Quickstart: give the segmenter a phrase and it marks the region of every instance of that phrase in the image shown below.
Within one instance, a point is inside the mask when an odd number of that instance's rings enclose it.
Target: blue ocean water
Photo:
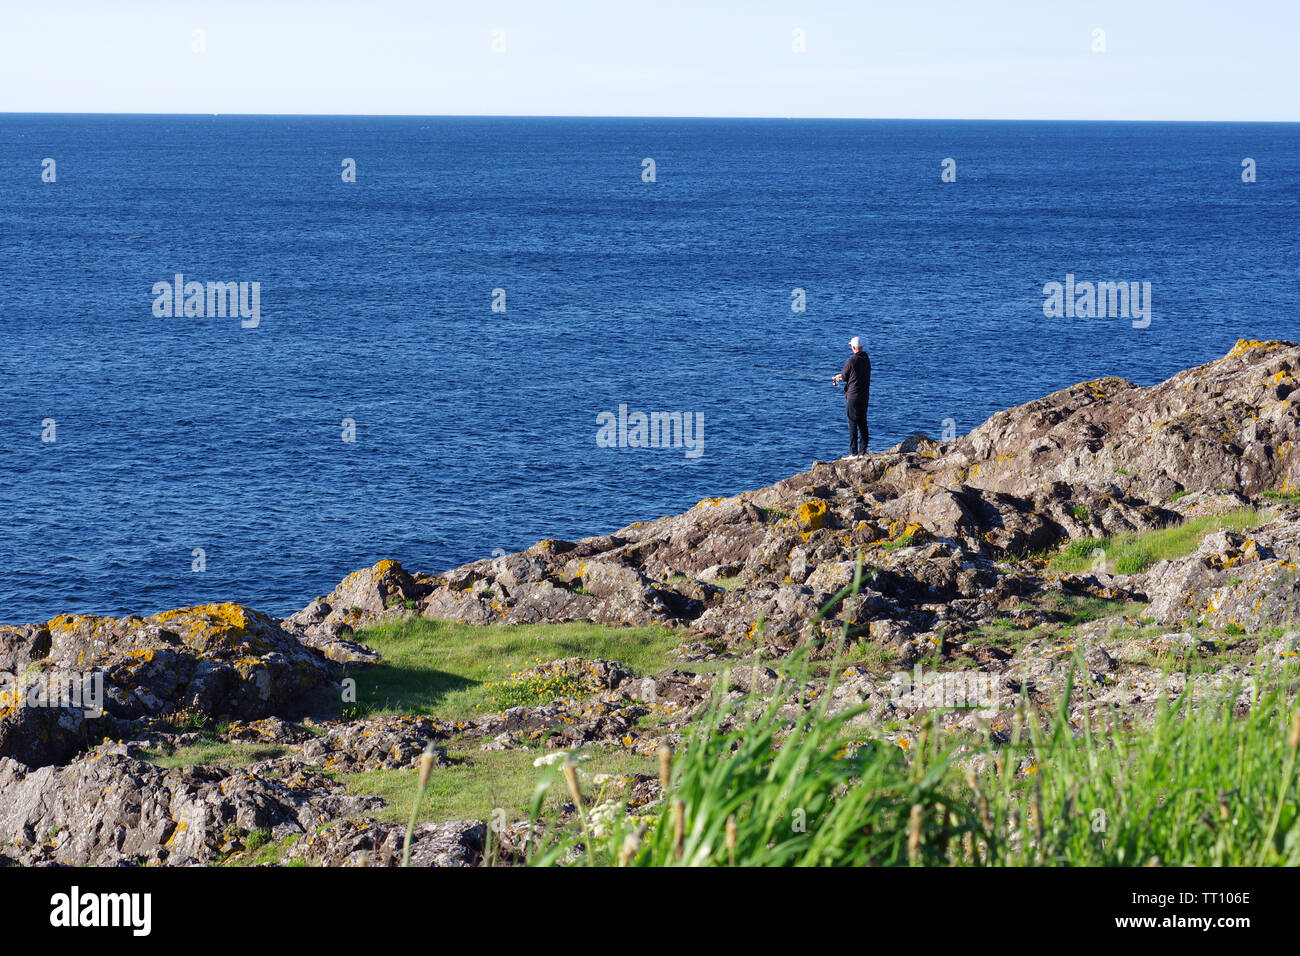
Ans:
[[[438,570],[547,537],[576,538],[686,509],[700,499],[763,485],[846,451],[842,397],[829,384],[852,333],[865,337],[873,363],[872,448],[884,448],[918,429],[939,436],[947,418],[963,433],[997,410],[1085,379],[1117,374],[1145,384],[1224,354],[1238,337],[1298,337],[1300,125],[647,119],[202,117],[1,115],[0,140],[0,622],[39,620],[64,611],[128,613],[230,598],[277,614],[293,611],[355,569],[392,556],[414,570]],[[1042,287],[1070,273],[1080,280],[1151,282],[1151,325],[1137,330],[1127,318],[1045,318]],[[153,286],[178,274],[202,282],[260,282],[260,325],[244,329],[237,317],[155,317]],[[703,414],[703,450],[597,447],[597,415],[619,408]],[[942,160],[956,159],[957,183],[941,183]],[[1256,160],[1257,182],[1242,182],[1243,158]],[[356,160],[356,183],[342,182],[342,159]],[[41,182],[44,158],[56,160],[56,183]],[[793,289],[804,289],[806,312],[791,311]],[[642,181],[644,158],[655,160],[655,182]],[[505,312],[493,312],[494,289],[505,290]],[[355,421],[355,441],[343,441],[344,419]]]

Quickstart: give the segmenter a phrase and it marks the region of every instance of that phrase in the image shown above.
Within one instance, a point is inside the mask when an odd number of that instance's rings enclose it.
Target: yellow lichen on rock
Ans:
[[[811,531],[820,529],[825,525],[828,509],[826,502],[818,499],[803,502],[796,511],[796,517],[799,523]]]
[[[1276,340],[1250,340],[1242,338],[1237,341],[1231,350],[1227,353],[1227,357],[1240,357],[1251,351],[1257,350],[1272,351],[1284,347],[1286,343]]]
[[[188,636],[195,639],[210,638],[216,636],[244,636],[255,624],[249,608],[230,602],[224,602],[169,610],[152,616],[146,620],[173,631],[177,624],[185,628]]]
[[[155,625],[178,634],[187,645],[204,652],[221,648],[227,651],[260,654],[269,651],[272,645],[268,635],[274,626],[273,621],[259,612],[232,602],[224,602],[169,610],[146,618],[143,623]]]
[[[117,622],[114,618],[86,615],[62,614],[52,619],[47,623],[47,628],[53,637],[57,638],[75,632],[86,631],[93,641],[108,638]]]

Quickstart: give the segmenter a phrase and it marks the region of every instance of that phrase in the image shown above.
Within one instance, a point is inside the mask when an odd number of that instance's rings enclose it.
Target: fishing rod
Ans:
[[[753,368],[765,371],[774,374],[810,379],[820,381],[826,381],[826,376],[811,373],[773,369],[753,364]],[[840,384],[832,379],[831,384],[837,388]]]

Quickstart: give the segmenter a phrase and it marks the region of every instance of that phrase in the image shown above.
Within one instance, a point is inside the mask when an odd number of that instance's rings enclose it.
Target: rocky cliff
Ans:
[[[882,453],[823,464],[764,489],[703,501],[684,513],[574,542],[546,540],[524,551],[435,574],[410,573],[393,560],[351,574],[331,593],[281,622],[238,605],[220,604],[119,619],[64,615],[47,622],[0,628],[0,673],[10,681],[0,699],[0,860],[28,863],[203,863],[239,849],[240,833],[304,834],[295,852],[321,863],[390,862],[400,850],[398,827],[373,819],[381,799],[347,794],[330,772],[413,767],[426,742],[456,735],[504,748],[549,734],[547,746],[594,743],[646,752],[674,733],[707,696],[713,677],[683,671],[637,676],[610,662],[555,661],[593,676],[588,696],[455,723],[408,717],[305,720],[345,674],[360,675],[379,658],[357,635],[366,625],[416,615],[482,625],[580,621],[612,625],[661,625],[679,630],[682,661],[773,660],[804,644],[820,655],[842,650],[853,662],[833,691],[844,706],[867,704],[870,723],[894,723],[934,707],[923,687],[898,687],[897,672],[917,665],[990,675],[980,711],[945,714],[949,725],[1000,734],[1018,703],[1058,691],[1075,648],[1085,654],[1090,678],[1076,692],[1077,707],[1141,709],[1191,683],[1218,686],[1295,653],[1300,599],[1300,344],[1241,340],[1225,357],[1147,388],[1114,378],[1078,384],[994,416],[964,437],[943,443],[918,435]],[[141,759],[141,749],[185,742],[185,717],[221,718],[220,739],[275,741],[282,753],[245,770],[159,766]],[[483,841],[482,821],[422,825],[417,836],[416,862],[449,865],[474,863]],[[103,715],[20,700],[22,688],[89,673],[103,675]],[[1120,542],[1217,516],[1231,517],[1178,552],[1134,562],[1107,552]],[[672,700],[681,717],[651,733],[638,725],[648,701]],[[733,685],[762,689],[775,676],[759,665],[731,668]],[[1216,666],[1174,673],[1156,664],[1161,657],[1203,656]],[[863,571],[856,594],[845,594],[860,560]]]

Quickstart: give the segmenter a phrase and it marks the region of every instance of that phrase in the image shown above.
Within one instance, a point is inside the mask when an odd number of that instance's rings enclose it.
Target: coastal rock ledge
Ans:
[[[1285,497],[1300,490],[1300,346],[1290,342],[1240,340],[1225,357],[1146,388],[1116,377],[1084,382],[997,414],[965,436],[943,443],[918,434],[882,453],[825,463],[768,487],[730,497],[705,499],[683,514],[631,525],[611,534],[575,541],[545,540],[522,552],[477,561],[438,575],[410,575],[392,560],[352,574],[337,589],[282,623],[324,640],[414,608],[423,616],[480,624],[525,624],[568,621],[681,627],[693,642],[736,648],[760,638],[765,654],[782,654],[806,638],[839,634],[844,613],[825,616],[811,635],[809,619],[851,579],[860,554],[870,571],[851,625],[898,644],[932,635],[938,624],[976,623],[993,615],[999,605],[1047,587],[1113,598],[1138,593],[1144,584],[1103,574],[1044,577],[1006,574],[999,561],[1047,552],[1069,541],[1151,530],[1191,517],[1245,507],[1264,496],[1280,519],[1270,537],[1295,520]],[[1264,618],[1277,618],[1285,595],[1273,594]]]
[[[121,618],[69,614],[0,631],[0,865],[184,865],[220,862],[265,840],[301,837],[288,856],[327,865],[386,865],[397,860],[406,829],[383,817],[384,800],[345,788],[340,775],[415,767],[429,742],[469,739],[485,750],[594,744],[644,754],[677,739],[718,678],[705,667],[641,676],[613,661],[556,660],[547,672],[590,677],[578,698],[457,721],[321,712],[345,680],[382,663],[364,628],[421,617],[478,626],[569,622],[667,628],[681,633],[675,656],[685,662],[772,660],[803,646],[827,657],[845,634],[855,663],[833,691],[837,707],[869,705],[869,720],[891,727],[928,707],[922,696],[891,692],[890,675],[919,661],[991,674],[986,712],[944,716],[950,727],[997,728],[1027,695],[1039,699],[1066,685],[1067,651],[1084,653],[1090,678],[1074,689],[1076,710],[1122,707],[1137,718],[1173,693],[1227,686],[1300,651],[1300,344],[1242,339],[1222,358],[1146,388],[1115,377],[1080,383],[995,415],[962,438],[941,442],[919,434],[881,453],[824,463],[766,488],[702,501],[687,512],[577,541],[545,540],[525,550],[434,574],[409,572],[392,559],[357,572],[283,621],[229,602]],[[461,819],[418,826],[412,858],[419,865],[467,866],[482,862],[486,822]],[[157,757],[190,745],[200,724],[215,726],[216,742],[266,745],[248,766],[173,765]],[[94,672],[103,674],[103,711],[30,705],[21,688]],[[1184,549],[1145,554],[1114,550],[1153,533],[1204,527]],[[1213,656],[1226,650],[1223,665],[1170,676],[1151,664],[1160,654]],[[728,677],[732,690],[776,688],[775,674],[760,666],[736,666]],[[676,716],[646,727],[640,718],[667,700]],[[1063,621],[1071,625],[1068,648],[1050,638]],[[858,592],[844,595],[862,562]],[[1109,609],[1084,619],[1080,607]]]

